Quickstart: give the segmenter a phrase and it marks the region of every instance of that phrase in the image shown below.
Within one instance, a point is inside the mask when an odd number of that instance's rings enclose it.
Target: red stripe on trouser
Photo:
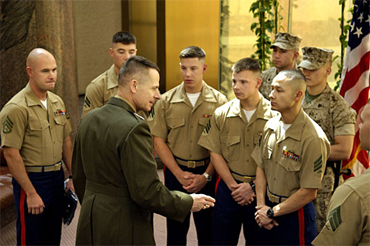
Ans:
[[[303,208],[300,208],[298,211],[299,230],[299,244],[301,245],[305,245],[305,225],[304,212]]]
[[[26,234],[25,217],[25,193],[23,189],[21,189],[20,200],[19,208],[20,212],[20,216],[21,230],[21,245],[26,245]]]
[[[215,185],[215,198],[217,194],[217,190],[220,180],[221,182],[221,177],[217,175],[216,177],[218,177]]]

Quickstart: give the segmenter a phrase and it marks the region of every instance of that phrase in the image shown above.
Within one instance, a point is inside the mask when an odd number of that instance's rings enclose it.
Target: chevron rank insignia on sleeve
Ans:
[[[203,131],[203,134],[208,134],[211,128],[211,120],[209,120],[206,126]]]
[[[314,172],[322,173],[320,172],[322,172],[322,154],[314,163]]]
[[[8,134],[6,133],[11,133],[12,131],[13,126],[13,122],[10,120],[9,116],[7,116],[3,123],[3,133]]]
[[[334,232],[339,227],[342,222],[341,215],[341,206],[337,206],[337,207],[331,210],[329,214],[328,219],[325,226],[328,230],[330,230]]]
[[[84,103],[84,107],[86,108],[90,108],[91,106],[91,102],[87,96],[85,96]]]

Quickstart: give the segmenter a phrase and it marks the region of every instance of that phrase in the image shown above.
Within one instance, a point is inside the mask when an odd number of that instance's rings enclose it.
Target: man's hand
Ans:
[[[72,179],[69,179],[69,181],[67,183],[65,191],[66,193],[68,190],[72,190],[75,194],[75,191]]]
[[[27,201],[28,213],[35,215],[41,214],[44,210],[45,205],[44,204],[40,196],[35,192],[36,193],[34,193],[27,195]]]
[[[231,185],[232,191],[231,195],[236,202],[240,205],[243,206],[251,204],[254,200],[255,195],[251,187],[248,183],[241,183],[239,184]]]
[[[203,209],[207,209],[211,207],[214,207],[215,199],[209,196],[202,194],[191,194],[191,196],[193,199],[193,204],[191,210],[191,212],[197,212]]]
[[[267,217],[267,210],[268,210],[271,208],[263,204],[263,206],[257,206],[256,208],[255,219],[260,228],[264,227],[266,229],[271,230],[274,226],[278,226],[278,224],[276,220],[275,219],[271,219]]]
[[[203,175],[192,174],[193,180],[193,181],[190,185],[186,186],[183,186],[183,187],[187,192],[192,193],[196,193],[200,191],[200,190],[204,188],[207,183],[205,176]]]
[[[193,173],[184,171],[180,173],[181,174],[176,175],[177,180],[181,183],[183,187],[187,187],[187,186],[191,185],[191,184],[193,181],[195,175]]]

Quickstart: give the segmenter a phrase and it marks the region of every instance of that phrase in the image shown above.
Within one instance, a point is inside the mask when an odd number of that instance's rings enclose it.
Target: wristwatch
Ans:
[[[275,218],[274,217],[274,213],[273,208],[269,208],[271,209],[267,210],[267,217],[271,219]]]
[[[205,177],[207,182],[213,181],[212,180],[212,176],[206,173],[203,173],[203,174]]]

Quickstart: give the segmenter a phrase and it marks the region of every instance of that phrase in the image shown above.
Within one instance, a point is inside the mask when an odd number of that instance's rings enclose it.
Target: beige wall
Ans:
[[[131,25],[132,29],[132,33],[136,36],[137,40],[137,45],[138,51],[137,55],[143,56],[149,59],[154,62],[157,62],[157,39],[156,30],[157,32],[156,23],[156,0],[142,0],[138,1],[131,1],[131,15],[132,21]]]
[[[77,68],[78,90],[79,94],[84,94],[87,86],[94,78],[108,69],[113,64],[109,52],[112,37],[116,32],[121,31],[122,25],[121,8],[121,1],[113,0],[98,1],[94,0],[86,0],[82,1],[73,1],[74,20],[77,63]]]
[[[191,45],[195,45],[203,48],[206,52],[206,62],[208,66],[204,79],[211,86],[218,89],[218,59],[219,25],[219,21],[220,5],[219,1],[211,0],[173,0],[171,1],[166,1],[165,11],[166,17],[166,90],[173,88],[182,81],[179,64],[179,54],[183,48]]]

